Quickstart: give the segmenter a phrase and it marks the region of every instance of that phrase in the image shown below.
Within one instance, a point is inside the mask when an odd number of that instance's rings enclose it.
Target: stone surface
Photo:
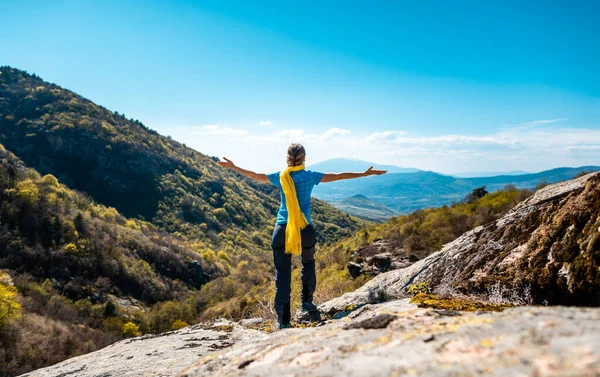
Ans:
[[[365,305],[342,320],[332,321],[322,327],[279,331],[255,342],[243,344],[206,356],[182,372],[179,377],[224,376],[440,376],[534,376],[539,377],[600,376],[600,310],[562,307],[526,307],[511,309],[501,313],[462,313],[450,316],[428,309],[418,309],[403,299],[374,305]],[[359,326],[351,326],[376,318],[393,319],[380,329],[364,329]]]
[[[58,364],[22,375],[24,377],[114,377],[137,376],[173,376],[190,364],[202,357],[231,346],[246,339],[260,339],[265,336],[263,332],[236,327],[230,332],[205,329],[200,326],[191,326],[180,330],[154,336],[150,335],[120,341],[95,352],[69,359]]]

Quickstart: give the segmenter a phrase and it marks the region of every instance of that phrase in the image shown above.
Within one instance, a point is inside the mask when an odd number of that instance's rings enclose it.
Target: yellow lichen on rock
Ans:
[[[411,303],[416,304],[420,307],[427,308],[462,311],[493,311],[498,312],[515,305],[490,303],[463,298],[442,299],[434,295],[430,294],[419,293],[410,300]]]

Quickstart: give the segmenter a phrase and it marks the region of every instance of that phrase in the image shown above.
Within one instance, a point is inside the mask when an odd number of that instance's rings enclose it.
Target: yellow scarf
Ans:
[[[302,254],[301,231],[309,224],[303,212],[301,212],[297,196],[294,182],[291,177],[290,173],[294,171],[299,171],[305,168],[304,164],[299,166],[291,166],[287,168],[280,173],[280,181],[285,198],[288,215],[285,238],[285,253],[298,255]]]

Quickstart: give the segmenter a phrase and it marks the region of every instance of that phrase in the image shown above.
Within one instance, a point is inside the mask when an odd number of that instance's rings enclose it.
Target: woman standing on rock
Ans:
[[[302,255],[302,312],[318,312],[317,306],[313,303],[313,294],[316,287],[315,254],[316,240],[315,232],[310,216],[310,199],[313,187],[321,182],[329,182],[383,174],[387,171],[369,169],[360,173],[322,173],[306,170],[304,165],[306,153],[302,145],[293,143],[289,146],[287,154],[287,168],[280,172],[273,173],[268,175],[257,173],[237,167],[233,162],[226,158],[217,163],[221,166],[232,169],[248,177],[266,183],[270,182],[281,190],[281,203],[277,216],[276,224],[272,238],[272,245],[276,275],[276,286],[275,307],[278,317],[280,328],[290,328],[290,304],[292,255]]]

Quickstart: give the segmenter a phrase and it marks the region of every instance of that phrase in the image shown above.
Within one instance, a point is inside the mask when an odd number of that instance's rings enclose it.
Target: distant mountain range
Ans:
[[[419,172],[419,169],[408,167],[401,167],[393,165],[383,165],[358,159],[346,158],[334,158],[311,165],[307,168],[312,170],[324,172],[357,172],[364,171],[373,165],[374,169],[386,170],[390,173],[410,173]]]
[[[518,170],[514,170],[516,171],[496,172],[465,172],[449,174],[455,177],[463,178],[484,177],[500,176],[509,175],[519,175],[530,174],[531,172],[524,171]]]
[[[348,206],[348,198],[360,195],[385,206],[401,214],[409,213],[418,209],[447,205],[461,200],[476,187],[485,186],[490,193],[509,185],[513,185],[519,188],[533,188],[540,183],[544,182],[551,183],[571,179],[583,172],[600,171],[600,166],[583,166],[558,168],[541,172],[516,175],[505,174],[496,176],[463,178],[441,174],[429,171],[420,171],[409,173],[391,173],[381,176],[368,177],[354,180],[341,181],[315,186],[314,195],[349,213],[365,218],[363,213],[374,210],[371,204],[361,209],[355,199],[352,206]],[[328,160],[319,165],[310,167],[316,170],[323,166],[327,166]],[[393,216],[383,211],[378,213],[378,217]],[[357,163],[353,166],[363,166],[369,162],[361,161],[362,165]]]

